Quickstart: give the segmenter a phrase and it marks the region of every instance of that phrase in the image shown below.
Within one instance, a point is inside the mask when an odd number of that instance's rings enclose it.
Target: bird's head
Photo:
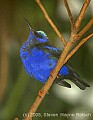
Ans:
[[[36,44],[41,43],[48,42],[48,38],[46,34],[47,33],[45,33],[42,31],[37,31],[33,30],[31,26],[27,20],[26,19],[26,24],[27,24],[30,30],[30,33],[27,41],[31,43],[29,44]]]

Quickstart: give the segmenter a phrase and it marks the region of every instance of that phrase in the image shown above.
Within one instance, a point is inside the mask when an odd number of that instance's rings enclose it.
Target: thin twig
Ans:
[[[75,24],[76,31],[78,31],[79,28],[82,20],[84,16],[86,10],[91,0],[85,0],[85,1],[80,12],[76,21]]]
[[[71,30],[73,33],[74,29],[74,22],[72,14],[67,1],[68,0],[64,0],[64,3],[67,10],[70,21],[71,25]]]
[[[89,28],[93,26],[93,17],[88,23],[78,34],[78,38],[79,38],[88,31]]]
[[[66,42],[64,38],[63,38],[61,34],[58,30],[57,28],[49,17],[48,14],[41,3],[40,0],[36,0],[37,3],[41,9],[45,16],[45,17],[49,23],[52,27],[53,29],[61,40],[64,46],[66,46]]]
[[[64,65],[68,60],[68,59],[72,58],[71,57],[82,45],[92,37],[93,37],[93,33],[83,39],[81,41],[73,50],[69,53],[64,61]]]

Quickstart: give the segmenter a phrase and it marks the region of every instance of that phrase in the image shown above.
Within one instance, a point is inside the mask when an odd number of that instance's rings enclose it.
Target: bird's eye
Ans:
[[[34,30],[34,35],[39,38],[43,38],[43,36],[38,33],[35,31]]]

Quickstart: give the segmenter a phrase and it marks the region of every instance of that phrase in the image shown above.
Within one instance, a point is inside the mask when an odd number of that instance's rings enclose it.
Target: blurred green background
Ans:
[[[19,51],[22,43],[26,41],[29,34],[29,30],[25,23],[24,18],[25,18],[30,22],[32,27],[36,30],[42,30],[46,32],[52,45],[58,47],[63,48],[62,44],[54,31],[44,17],[44,15],[35,1],[36,0],[21,0],[23,1],[15,0],[1,0],[0,3],[0,120],[12,120],[17,117],[22,120],[24,116],[28,111],[30,107],[33,103],[36,97],[39,90],[43,84],[28,76],[25,72],[19,55]],[[85,91],[82,91],[78,88],[72,84],[72,88],[70,89],[61,87],[61,86],[53,84],[50,90],[48,96],[47,94],[37,111],[37,116],[32,119],[35,120],[88,120],[92,120],[93,116],[92,117],[93,111],[93,74],[93,37],[83,45],[69,61],[73,66],[76,71],[80,74],[81,78],[90,83],[91,87],[86,89]],[[58,28],[66,40],[68,40],[70,33],[70,25],[68,16],[62,0],[41,0],[50,17]],[[68,0],[71,9],[74,17],[76,19],[80,9],[84,1],[85,0]],[[90,5],[87,10],[83,21],[80,30],[84,27],[93,16],[93,0],[91,0]],[[44,116],[47,112],[51,115],[55,113],[59,115],[56,117],[52,117]],[[84,37],[93,32],[93,25],[90,30],[82,37]],[[65,117],[69,114],[75,114],[71,117]],[[43,116],[39,118],[39,112]],[[77,113],[81,113],[78,116]]]

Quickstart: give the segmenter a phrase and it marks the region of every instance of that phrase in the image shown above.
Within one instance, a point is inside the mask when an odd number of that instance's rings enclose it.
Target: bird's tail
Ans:
[[[61,81],[56,81],[57,84],[68,88],[71,88],[71,85],[67,82],[64,80],[59,80]]]
[[[85,90],[87,88],[85,87],[90,87],[90,85],[86,82],[80,79],[80,78],[76,73],[72,79],[71,77],[71,81],[82,90]]]
[[[80,79],[80,77],[75,73],[73,74],[71,74],[73,75],[68,78],[65,78],[70,80],[72,81],[72,82],[82,90],[85,90],[87,88],[85,87],[90,87],[90,85],[86,82]],[[71,88],[71,85],[66,81],[64,81],[66,80],[61,77],[63,76],[60,76],[60,77],[56,79],[56,83],[59,85],[66,87]],[[72,79],[70,79],[70,78],[71,78]]]

